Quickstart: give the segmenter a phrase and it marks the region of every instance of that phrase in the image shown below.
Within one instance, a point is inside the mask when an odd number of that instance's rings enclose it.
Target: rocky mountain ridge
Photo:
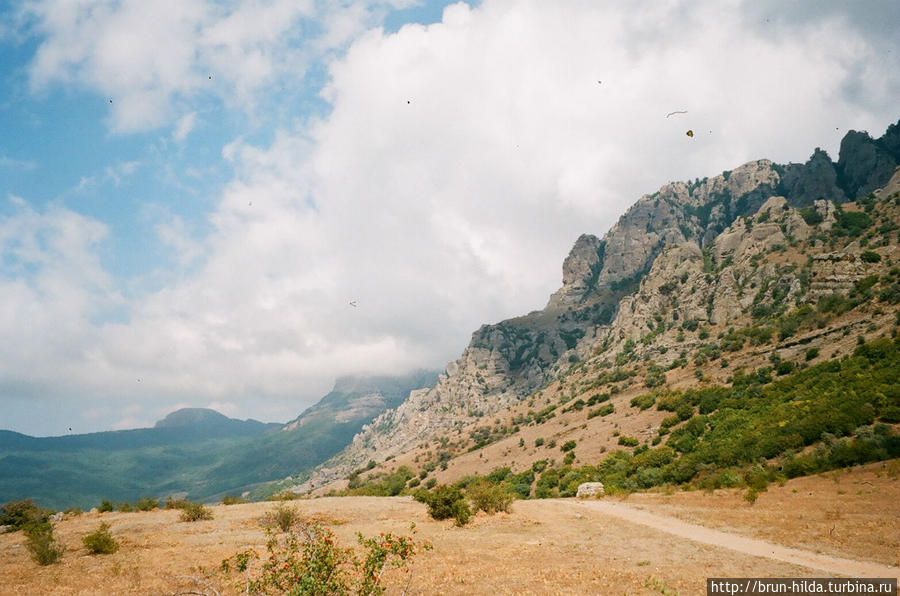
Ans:
[[[433,388],[413,392],[398,408],[383,413],[357,435],[349,447],[316,470],[311,479],[293,489],[302,492],[342,477],[369,459],[381,460],[401,453],[448,429],[457,429],[512,406],[554,380],[562,372],[599,350],[612,353],[626,348],[643,358],[660,358],[660,367],[682,356],[674,352],[663,358],[679,335],[671,326],[678,320],[710,325],[723,325],[740,317],[748,307],[795,296],[803,283],[822,294],[851,287],[865,271],[848,252],[830,257],[816,256],[813,268],[802,275],[779,271],[777,264],[769,263],[761,270],[748,265],[771,248],[809,241],[811,234],[821,234],[835,223],[836,204],[850,201],[855,193],[886,185],[900,158],[900,122],[875,141],[865,133],[851,132],[845,137],[837,164],[818,148],[806,164],[778,165],[762,158],[712,178],[667,184],[655,193],[641,197],[601,239],[587,233],[579,237],[563,265],[563,284],[543,310],[478,329],[460,358],[450,363]],[[812,220],[821,219],[814,232],[797,208],[812,209]],[[678,303],[666,320],[659,311],[677,295]],[[675,289],[685,283],[694,289],[686,295]],[[633,344],[649,334],[654,334],[637,349]],[[767,284],[767,290],[757,302],[760,284]]]

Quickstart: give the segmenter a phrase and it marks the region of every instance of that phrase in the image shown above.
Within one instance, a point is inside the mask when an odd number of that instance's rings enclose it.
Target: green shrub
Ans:
[[[757,492],[761,492],[767,490],[768,481],[769,481],[767,471],[761,466],[756,465],[752,467],[745,472],[744,477],[745,484],[751,489]]]
[[[180,518],[181,521],[190,522],[205,520],[209,520],[213,518],[212,511],[207,508],[203,505],[199,503],[193,503],[189,502],[181,507],[182,511]]]
[[[123,512],[133,512],[134,508],[131,504],[127,502],[124,502],[118,505],[118,511]]]
[[[98,508],[98,512],[102,513],[106,512],[110,512],[114,510],[114,505],[108,500],[104,499]]]
[[[82,542],[91,554],[111,554],[116,552],[119,548],[119,544],[109,532],[110,525],[106,523],[101,523],[98,529],[82,538]]]
[[[784,360],[779,362],[775,369],[778,376],[786,375],[792,373],[796,369],[796,365],[792,362]]]
[[[282,531],[287,532],[296,523],[300,520],[300,516],[295,508],[282,504],[277,506],[274,510],[266,513],[264,519],[264,525],[267,527],[277,527]]]
[[[359,559],[354,549],[341,547],[333,531],[320,524],[308,521],[298,532],[292,531],[276,534],[272,528],[266,530],[268,556],[263,557],[255,549],[248,549],[222,561],[219,569],[227,575],[236,572],[242,575],[235,585],[235,592],[251,594],[332,595],[380,595],[385,593],[384,572],[390,567],[402,570],[417,553],[432,549],[429,543],[415,541],[415,524],[411,524],[409,535],[395,535],[389,532],[369,539],[358,533],[357,543],[364,554]],[[255,559],[259,564],[253,565]]]
[[[626,436],[624,435],[619,437],[618,442],[619,446],[620,445],[631,447],[636,447],[639,443],[638,439],[631,436]]]
[[[882,410],[880,420],[884,422],[893,424],[900,423],[900,406],[888,406]]]
[[[461,490],[457,487],[449,485],[439,485],[431,491],[423,491],[416,494],[415,498],[426,504],[429,516],[437,520],[454,518],[457,525],[462,526],[468,522],[471,512]]]
[[[570,451],[571,451],[576,447],[577,443],[573,440],[569,440],[560,447],[561,451],[565,452]]]
[[[470,500],[475,511],[483,511],[490,515],[499,512],[509,512],[511,503],[514,499],[514,495],[505,489],[502,485],[492,483],[485,479],[470,485],[467,489],[467,497]]]
[[[860,256],[861,260],[868,263],[876,263],[881,260],[881,256],[879,253],[872,251],[864,251]]]
[[[222,499],[222,505],[228,505],[243,504],[248,502],[247,500],[235,495],[225,495]]]
[[[823,216],[817,212],[814,207],[804,207],[799,210],[800,215],[809,226],[814,226],[820,224],[823,220]]]
[[[24,533],[26,537],[26,547],[30,553],[34,561],[43,566],[58,562],[64,551],[64,546],[58,543],[53,535],[53,526],[47,521],[30,523],[23,528]]]
[[[632,398],[630,404],[632,407],[636,407],[643,411],[644,410],[648,409],[654,405],[657,396],[653,393],[648,393]]]
[[[682,421],[690,419],[694,414],[694,407],[689,403],[683,403],[678,406],[676,412],[676,416]]]
[[[18,530],[32,524],[43,523],[49,521],[50,511],[42,508],[37,505],[30,499],[23,499],[25,500],[6,502],[0,509],[0,525],[10,526],[12,530]]]
[[[168,496],[166,502],[163,508],[167,510],[176,509],[184,509],[186,506],[191,504],[190,501],[183,499],[175,499],[171,496]]]
[[[536,438],[534,443],[535,447],[539,447],[543,445],[545,441],[544,438],[540,437],[539,437],[537,438]]]
[[[143,497],[137,501],[135,505],[135,509],[142,511],[150,511],[158,508],[159,504],[159,500],[149,497]]]
[[[872,225],[871,218],[866,214],[862,212],[845,212],[839,209],[836,214],[836,221],[831,231],[832,235],[836,237],[845,237],[856,238],[860,236],[864,230]]]
[[[805,353],[805,360],[810,361],[818,357],[819,353],[819,348],[808,348]]]

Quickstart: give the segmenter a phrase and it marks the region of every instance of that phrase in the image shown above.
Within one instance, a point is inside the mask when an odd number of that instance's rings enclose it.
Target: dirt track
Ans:
[[[653,514],[645,511],[638,507],[615,501],[581,501],[572,503],[573,507],[580,507],[616,517],[629,522],[642,525],[697,542],[728,549],[752,556],[768,558],[825,572],[829,574],[853,577],[897,577],[900,573],[900,568],[824,555],[804,550],[782,546],[769,542],[728,533],[679,520],[675,518]]]

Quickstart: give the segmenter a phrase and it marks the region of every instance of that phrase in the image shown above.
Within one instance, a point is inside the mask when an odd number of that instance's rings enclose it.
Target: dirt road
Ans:
[[[830,574],[854,577],[899,577],[900,568],[872,563],[824,555],[804,550],[782,546],[769,542],[728,533],[672,518],[647,512],[640,507],[608,500],[586,500],[582,501],[565,501],[575,508],[582,508],[600,512],[633,523],[645,526],[700,543],[729,549],[752,556],[763,557],[822,571]]]

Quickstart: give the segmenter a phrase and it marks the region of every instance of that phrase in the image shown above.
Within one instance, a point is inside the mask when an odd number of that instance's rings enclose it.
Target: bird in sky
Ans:
[[[686,114],[689,112],[685,110],[677,110],[679,111],[674,111],[667,114],[666,117],[667,118],[668,118],[673,115],[680,114]]]
[[[688,130],[686,133],[687,136],[689,137],[693,137],[694,135],[693,131],[692,130]]]
[[[354,307],[358,307],[358,301],[356,300],[351,300],[349,303],[350,306]]]

